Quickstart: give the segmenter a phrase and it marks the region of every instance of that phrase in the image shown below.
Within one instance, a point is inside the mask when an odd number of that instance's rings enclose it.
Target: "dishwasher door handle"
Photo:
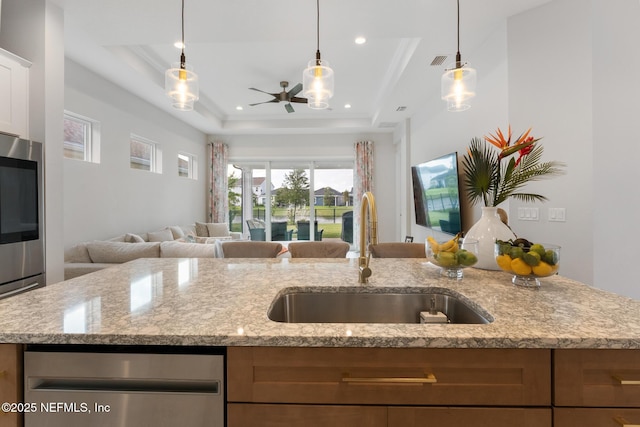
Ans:
[[[220,394],[221,390],[220,380],[177,380],[155,379],[121,378],[93,378],[29,377],[28,382],[29,389],[36,391],[78,391],[89,392],[93,391],[100,392],[134,392],[157,393],[179,393]]]

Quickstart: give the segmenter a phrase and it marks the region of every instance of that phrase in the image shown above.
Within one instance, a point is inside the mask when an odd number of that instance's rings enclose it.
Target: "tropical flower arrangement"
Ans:
[[[542,138],[535,138],[530,135],[531,128],[519,136],[516,140],[512,142],[511,126],[509,126],[507,136],[498,128],[495,134],[490,134],[482,139],[476,137],[472,139],[467,153],[462,160],[463,169],[465,174],[463,183],[471,203],[476,205],[481,199],[485,207],[495,207],[511,197],[527,202],[544,201],[548,199],[544,196],[523,191],[523,187],[530,181],[535,181],[563,174],[564,163],[555,161],[541,162],[544,147],[538,142]]]

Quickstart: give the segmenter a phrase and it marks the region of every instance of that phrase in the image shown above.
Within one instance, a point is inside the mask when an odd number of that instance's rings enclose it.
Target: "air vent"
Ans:
[[[445,55],[438,55],[440,56],[435,56],[430,65],[433,66],[438,66],[442,65],[447,58],[449,56]]]
[[[402,112],[406,110],[408,108],[405,106],[401,106],[397,107],[396,111],[398,112]]]

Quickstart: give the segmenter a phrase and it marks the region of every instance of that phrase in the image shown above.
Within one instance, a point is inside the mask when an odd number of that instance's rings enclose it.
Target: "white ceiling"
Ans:
[[[454,60],[456,48],[456,0],[320,0],[320,48],[323,60],[329,61],[335,72],[335,94],[331,101],[331,110],[312,110],[303,104],[292,104],[297,112],[288,114],[283,103],[272,103],[251,107],[247,104],[271,100],[270,96],[247,89],[253,87],[269,92],[280,92],[280,80],[288,80],[291,87],[300,82],[303,70],[316,52],[316,0],[185,0],[185,51],[187,63],[192,65],[200,80],[200,98],[193,112],[174,111],[164,93],[164,70],[179,59],[180,51],[172,45],[180,39],[181,0],[52,0],[65,10],[65,49],[68,57],[206,133],[215,134],[289,132],[366,131],[389,131],[391,126],[418,111],[426,97],[439,97],[441,75],[446,65]],[[462,60],[473,61],[473,50],[507,17],[540,5],[550,0],[460,0]],[[429,66],[435,55],[449,55],[443,66]],[[368,41],[363,45],[354,44],[355,36],[364,36]],[[404,112],[395,111],[401,106],[407,107]],[[348,102],[353,108],[343,108]]]

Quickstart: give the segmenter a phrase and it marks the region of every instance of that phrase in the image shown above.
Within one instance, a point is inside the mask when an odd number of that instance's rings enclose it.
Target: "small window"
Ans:
[[[159,144],[145,138],[131,134],[130,143],[130,167],[133,169],[143,170],[157,173],[161,173],[161,152]]]
[[[180,152],[178,155],[178,176],[193,179],[197,179],[197,162],[195,156],[187,153]]]
[[[65,112],[64,117],[64,133],[63,152],[65,158],[73,159],[95,163],[99,163],[100,143],[100,125],[97,121],[69,112]]]

